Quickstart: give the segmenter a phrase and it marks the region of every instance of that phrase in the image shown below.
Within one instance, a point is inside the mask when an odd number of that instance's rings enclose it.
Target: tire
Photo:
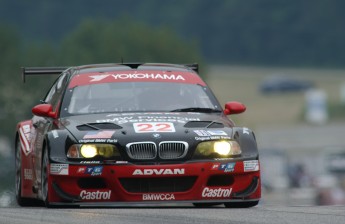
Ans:
[[[257,205],[258,205],[259,201],[251,201],[247,202],[234,202],[224,203],[225,207],[228,208],[248,208],[253,207]]]
[[[208,208],[214,206],[222,204],[220,203],[193,203],[193,205],[197,208]]]
[[[80,206],[74,205],[55,205],[50,203],[49,194],[49,187],[50,189],[49,182],[49,178],[48,167],[50,166],[48,152],[47,146],[45,146],[43,152],[42,158],[41,175],[41,192],[43,204],[48,208],[76,208]]]
[[[16,201],[19,206],[26,207],[40,206],[41,205],[39,201],[37,199],[29,198],[22,197],[22,178],[21,174],[22,170],[21,163],[22,163],[21,158],[22,156],[20,142],[18,135],[16,139],[15,150],[15,189]]]
[[[42,158],[41,173],[41,190],[42,200],[45,206],[47,207],[51,207],[49,200],[49,191],[48,172],[49,162],[48,151],[45,145],[43,152]]]

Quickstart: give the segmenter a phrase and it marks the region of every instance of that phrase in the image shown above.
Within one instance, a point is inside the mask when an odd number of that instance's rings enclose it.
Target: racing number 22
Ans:
[[[134,123],[133,125],[136,133],[157,132],[175,132],[175,129],[173,123],[169,122],[148,122],[146,123]]]

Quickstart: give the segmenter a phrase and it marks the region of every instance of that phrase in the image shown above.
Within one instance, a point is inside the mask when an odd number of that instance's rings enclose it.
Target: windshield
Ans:
[[[105,83],[80,86],[76,86],[67,90],[63,102],[61,114],[63,116],[82,114],[115,112],[144,112],[167,111],[178,111],[181,109],[193,108],[193,112],[197,108],[204,109],[200,112],[204,112],[206,108],[210,111],[218,111],[221,109],[218,103],[212,94],[208,91],[206,87],[194,84],[155,82],[125,82],[117,83],[114,82],[110,83]]]

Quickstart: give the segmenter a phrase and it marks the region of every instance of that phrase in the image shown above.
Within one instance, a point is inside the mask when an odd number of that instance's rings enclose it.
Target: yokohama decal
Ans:
[[[30,134],[30,125],[23,125],[23,126],[19,128],[20,140],[21,147],[25,156],[26,156],[32,152],[32,151],[29,144]]]
[[[166,72],[154,70],[145,70],[138,72],[133,72],[133,69],[128,71],[118,71],[103,73],[93,72],[95,73],[87,73],[81,74],[74,76],[69,85],[69,88],[72,88],[76,86],[80,86],[94,84],[102,83],[121,82],[170,82],[181,83],[198,84],[203,86],[207,85],[193,72],[185,71],[177,71],[174,73],[170,72]]]
[[[130,73],[126,74],[110,74],[112,75],[108,74],[100,75],[94,75],[89,77],[91,78],[90,82],[97,82],[101,81],[106,78],[111,77],[112,77],[115,80],[121,79],[119,80],[136,79],[150,79],[157,80],[155,79],[166,80],[181,80],[185,81],[185,79],[182,75],[168,74],[158,74],[150,73],[152,74],[146,73]]]

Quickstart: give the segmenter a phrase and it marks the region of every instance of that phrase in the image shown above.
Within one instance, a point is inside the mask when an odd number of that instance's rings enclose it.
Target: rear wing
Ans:
[[[70,67],[22,67],[22,79],[25,84],[26,76],[37,75],[58,75],[62,73],[64,71]]]
[[[70,67],[22,67],[22,79],[25,84],[26,78],[26,76],[37,75],[58,75]],[[197,63],[193,63],[195,64],[186,64],[182,65],[185,66],[189,68],[198,73],[199,71],[199,67]],[[123,63],[119,65],[124,65],[128,66],[132,68],[136,68],[140,66],[142,64],[140,63]]]
[[[196,63],[192,64],[185,64],[186,67],[188,67],[197,73],[199,72],[199,65]]]

